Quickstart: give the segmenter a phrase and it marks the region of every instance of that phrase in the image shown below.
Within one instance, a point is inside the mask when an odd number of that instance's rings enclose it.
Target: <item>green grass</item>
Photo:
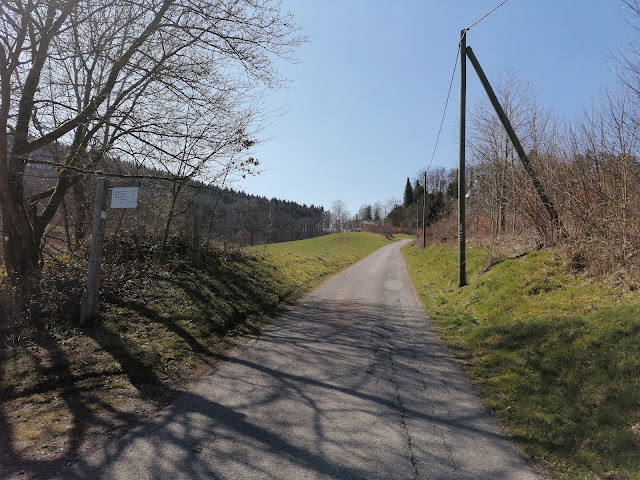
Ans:
[[[415,239],[416,237],[416,235],[411,235],[403,233],[398,233],[393,235],[395,237],[393,238],[404,239]]]
[[[289,242],[267,245],[267,255],[262,260],[276,270],[279,275],[292,282],[293,290],[299,293],[307,291],[328,276],[337,272],[358,261],[379,248],[392,242],[375,234],[363,232],[345,233],[328,235],[302,241]],[[255,246],[250,249],[261,254],[264,250],[264,246]]]
[[[271,244],[267,244],[267,254],[284,255],[325,255],[341,257],[346,257],[352,259],[360,259],[379,248],[392,242],[388,240],[386,240],[379,235],[365,232],[351,232],[347,233],[332,234],[300,241],[287,242]],[[263,251],[264,246],[255,246],[250,249],[259,252]]]
[[[468,286],[457,289],[457,249],[450,246],[433,246],[423,251],[410,246],[403,249],[412,280],[427,311],[445,342],[462,360],[475,384],[498,419],[508,427],[521,447],[536,458],[556,479],[640,479],[640,438],[631,428],[640,423],[640,300],[637,294],[624,294],[616,289],[572,275],[554,256],[554,251],[536,251],[517,259],[507,259],[487,270],[488,252],[482,245],[472,245],[467,250]]]

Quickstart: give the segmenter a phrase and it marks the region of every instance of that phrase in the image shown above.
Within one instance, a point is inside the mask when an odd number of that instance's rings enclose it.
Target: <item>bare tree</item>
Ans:
[[[348,226],[349,214],[346,203],[340,199],[337,199],[332,202],[331,211],[331,222],[332,230],[338,233],[342,232],[346,230]]]
[[[380,225],[381,225],[383,220],[384,220],[384,207],[380,201],[378,201],[374,204],[373,209],[373,220]]]
[[[629,42],[626,51],[620,51],[612,55],[618,67],[616,72],[622,85],[633,95],[637,103],[640,98],[640,45],[636,42]],[[622,0],[622,4],[627,8],[622,9],[626,16],[627,22],[636,32],[640,32],[640,0]]]
[[[493,235],[505,233],[510,225],[513,232],[523,219],[536,228],[543,242],[554,242],[561,228],[554,201],[545,190],[545,173],[548,179],[549,162],[554,151],[555,126],[551,112],[538,106],[532,86],[519,79],[513,72],[508,72],[496,81],[496,94],[524,149],[529,152],[524,159],[520,159],[508,135],[488,101],[483,101],[476,104],[471,113],[471,125],[468,143],[473,167],[471,205],[489,226]]]
[[[488,100],[484,99],[476,104],[470,113],[469,149],[475,173],[474,186],[476,193],[475,198],[482,202],[483,208],[489,219],[494,234],[506,231],[508,205],[513,202],[514,190],[514,175],[517,168],[515,164],[517,158],[508,136]],[[512,125],[522,140],[527,138],[526,132],[528,109],[526,103],[532,94],[530,86],[523,83],[514,72],[510,71],[498,77],[496,84],[496,94]]]
[[[640,153],[640,121],[638,109],[628,91],[616,93],[604,90],[599,100],[595,101],[574,120],[570,130],[570,149],[565,162],[559,170],[558,176],[563,186],[565,209],[571,221],[574,257],[581,259],[577,262],[596,267],[601,274],[623,268],[639,268],[637,253],[640,249],[640,232],[637,213],[640,208],[640,170],[637,163]]]
[[[302,40],[290,14],[282,13],[278,3],[267,0],[6,0],[0,4],[0,202],[2,208],[4,253],[7,269],[14,278],[38,269],[41,237],[68,191],[109,152],[138,159],[164,161],[176,153],[164,150],[156,140],[165,136],[190,134],[169,126],[186,122],[186,111],[204,113],[212,127],[211,136],[241,143],[248,137],[228,128],[227,121],[218,129],[218,121],[226,110],[234,118],[241,112],[255,113],[255,106],[242,101],[242,93],[255,92],[258,87],[278,87],[283,80],[274,68],[273,57],[291,58],[294,49]],[[28,195],[27,164],[41,161],[33,153],[46,148],[52,152],[56,178],[53,186]],[[65,145],[63,156],[56,157],[56,145]],[[222,107],[209,112],[206,107],[212,104]],[[195,142],[204,151],[207,145]]]
[[[373,219],[373,213],[371,204],[363,204],[360,208],[357,215],[358,215],[359,220],[366,221],[372,221]]]

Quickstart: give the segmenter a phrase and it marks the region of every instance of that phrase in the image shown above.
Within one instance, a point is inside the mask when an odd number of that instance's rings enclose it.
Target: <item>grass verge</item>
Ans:
[[[640,479],[640,296],[636,293],[628,294],[570,273],[551,251],[536,251],[514,259],[506,259],[488,268],[489,254],[483,245],[471,245],[467,251],[467,273],[470,284],[462,289],[457,288],[457,251],[455,246],[435,245],[424,250],[411,246],[404,247],[403,251],[413,283],[426,310],[446,344],[462,361],[476,386],[497,418],[506,425],[521,448],[536,459],[555,479]]]
[[[277,270],[294,284],[295,291],[299,293],[306,291],[315,286],[327,276],[337,272],[358,261],[379,248],[392,242],[376,234],[361,232],[351,232],[324,236],[302,241],[287,242],[267,245],[266,254],[263,261]],[[256,246],[249,249],[257,253],[263,253],[265,246]]]
[[[223,358],[226,349],[259,330],[262,325],[287,307],[291,302],[326,278],[389,242],[372,233],[334,235],[280,245],[269,245],[266,257],[246,250],[219,248],[204,252],[202,266],[194,267],[188,262],[189,248],[174,248],[162,263],[133,246],[121,245],[116,250],[104,256],[112,261],[103,266],[100,312],[97,320],[83,327],[77,327],[80,293],[83,287],[86,265],[59,264],[43,273],[39,293],[30,302],[22,303],[11,296],[9,286],[3,285],[0,356],[0,479],[23,472],[31,478],[42,478],[75,461],[87,450],[134,427],[172,400],[186,385],[204,373],[217,361]]]

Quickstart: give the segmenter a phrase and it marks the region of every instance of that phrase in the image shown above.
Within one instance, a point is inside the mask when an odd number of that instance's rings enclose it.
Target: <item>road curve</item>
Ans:
[[[143,426],[73,465],[61,478],[148,479],[450,479],[540,479],[529,468],[484,407],[457,364],[441,344],[417,300],[399,250],[404,241],[388,245],[328,281],[302,299],[296,307],[277,320],[260,335],[232,353],[229,358]]]

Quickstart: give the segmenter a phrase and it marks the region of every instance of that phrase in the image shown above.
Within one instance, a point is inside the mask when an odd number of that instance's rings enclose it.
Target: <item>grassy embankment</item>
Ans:
[[[57,265],[50,282],[46,271],[43,275],[46,285],[38,302],[40,319],[27,324],[26,330],[17,331],[10,318],[6,318],[3,333],[6,340],[0,348],[0,445],[4,445],[0,463],[0,478],[12,469],[21,468],[31,472],[44,471],[61,462],[73,462],[81,450],[103,435],[120,435],[173,399],[185,385],[203,373],[224,354],[224,350],[248,334],[256,332],[265,322],[286,308],[288,304],[326,278],[389,242],[371,233],[333,235],[297,242],[268,246],[267,256],[237,249],[207,252],[202,267],[192,267],[188,261],[188,250],[168,261],[156,262],[152,257],[103,265],[102,296],[98,320],[81,328],[74,324],[79,314],[77,306],[87,266]]]
[[[518,444],[541,463],[556,479],[640,479],[640,296],[636,293],[629,294],[571,273],[555,256],[553,251],[537,251],[516,259],[506,259],[488,268],[488,255],[485,247],[474,245],[467,250],[467,268],[469,285],[461,289],[457,288],[457,249],[452,246],[433,246],[423,250],[410,246],[403,249],[412,280],[425,307],[445,342],[462,361],[475,384],[498,419],[509,428]]]

